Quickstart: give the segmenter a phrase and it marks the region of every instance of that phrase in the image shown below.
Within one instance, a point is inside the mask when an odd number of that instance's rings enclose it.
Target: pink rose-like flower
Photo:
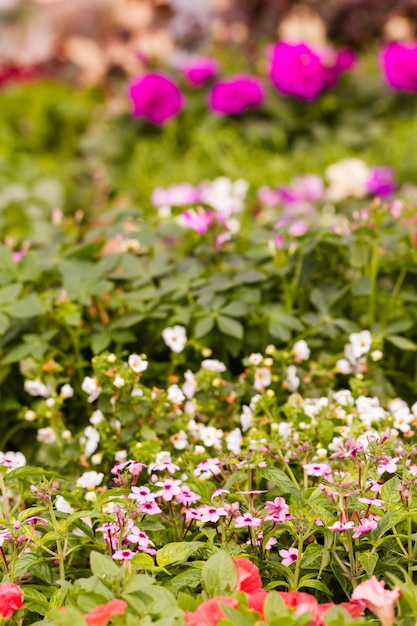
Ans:
[[[383,626],[391,626],[394,621],[394,604],[401,595],[401,590],[397,588],[392,591],[384,588],[386,582],[377,580],[374,575],[370,579],[359,584],[354,590],[350,599],[362,602],[367,608],[379,618]]]
[[[222,604],[229,606],[233,608],[237,608],[238,601],[235,598],[218,596],[200,604],[194,612],[186,611],[184,614],[184,618],[187,626],[217,626],[218,622],[225,617],[221,607]]]
[[[323,90],[335,84],[340,73],[349,69],[355,60],[355,56],[350,50],[336,51],[329,48],[313,49],[303,43],[299,44],[280,42],[270,50],[270,66],[269,75],[272,82],[278,91],[285,95],[292,95],[307,101],[315,99]]]
[[[237,115],[252,107],[255,107],[261,104],[264,98],[264,91],[261,81],[256,77],[245,75],[237,75],[233,77],[219,81],[212,87],[209,97],[209,105],[211,110],[216,113],[222,115]]]
[[[145,117],[155,124],[161,125],[177,114],[182,108],[184,99],[176,83],[169,77],[163,74],[157,73],[150,73],[142,76],[131,81],[129,85],[129,95],[133,105],[132,112],[135,117]]]
[[[204,83],[213,77],[218,73],[218,66],[215,60],[205,57],[199,57],[188,62],[181,67],[181,73],[191,85],[198,86]]]
[[[23,595],[21,589],[16,585],[12,583],[4,583],[0,585],[0,617],[7,619],[11,617],[14,611],[22,608],[23,604]]]
[[[379,62],[385,79],[388,84],[395,89],[413,92],[417,91],[417,43],[404,43],[392,42],[385,46],[380,53],[379,58]]]

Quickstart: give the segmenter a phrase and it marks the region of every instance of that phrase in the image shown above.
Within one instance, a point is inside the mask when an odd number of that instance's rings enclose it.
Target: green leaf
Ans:
[[[40,315],[44,313],[43,307],[40,298],[35,294],[29,294],[20,300],[11,304],[4,306],[4,312],[14,318],[22,319],[31,318]]]
[[[196,323],[194,331],[196,337],[199,338],[204,336],[208,334],[212,329],[214,325],[214,318],[211,316],[205,317],[201,319]]]
[[[220,550],[207,560],[203,567],[202,574],[204,587],[210,596],[220,595],[224,592],[233,590],[236,586],[237,582],[237,570],[231,557],[227,552]]]
[[[154,584],[154,579],[144,574],[138,574],[130,578],[127,583],[123,590],[124,593],[135,593],[136,591],[140,591]],[[149,556],[151,555],[144,554],[144,556]]]
[[[224,334],[233,337],[237,339],[242,339],[244,334],[244,330],[241,323],[227,316],[219,315],[216,319],[219,330]]]
[[[253,626],[252,620],[246,615],[239,611],[224,603],[220,602],[219,605],[221,609],[224,614],[233,625],[234,626]]]
[[[306,577],[302,577],[300,581],[299,582],[298,589],[305,588],[305,587],[310,588],[316,589],[325,593],[331,596],[333,595],[329,588],[321,581],[312,579],[307,579]]]
[[[243,302],[235,301],[228,304],[223,308],[221,310],[221,314],[224,315],[234,317],[242,317],[248,314],[248,306]]]
[[[258,468],[257,470],[260,475],[267,480],[271,482],[276,486],[278,490],[278,494],[281,495],[289,493],[300,499],[300,490],[297,488],[283,471],[277,468],[273,467],[269,467],[267,468]]]
[[[93,573],[94,574],[99,577],[120,576],[121,570],[112,559],[108,556],[95,551],[90,552],[90,566]]]
[[[5,315],[1,313],[0,314],[0,335],[3,335],[9,327],[10,326],[10,322],[9,318]]]
[[[22,290],[23,285],[19,283],[14,283],[4,287],[0,289],[0,305],[5,305],[14,303],[18,298]]]
[[[195,541],[193,542],[173,542],[167,544],[157,551],[156,558],[157,564],[161,567],[165,567],[173,563],[184,562],[198,549],[204,546],[204,542]]]
[[[272,591],[268,595],[265,602],[264,607],[264,612],[265,616],[268,621],[276,617],[287,615],[288,609],[283,601],[277,592]]]
[[[365,570],[369,578],[373,575],[379,557],[377,553],[371,553],[368,550],[367,552],[360,552],[358,555],[358,559],[361,564]]]
[[[409,351],[413,351],[417,350],[417,344],[406,338],[398,335],[385,335],[385,339],[396,347],[397,347],[403,350]]]
[[[155,568],[155,564],[153,558],[149,555],[145,553],[139,553],[132,558],[131,562],[135,566],[137,570],[150,570]]]
[[[388,506],[392,506],[396,504],[400,501],[400,495],[398,491],[398,488],[401,482],[399,478],[394,476],[386,481],[383,486],[381,490],[381,498]]]

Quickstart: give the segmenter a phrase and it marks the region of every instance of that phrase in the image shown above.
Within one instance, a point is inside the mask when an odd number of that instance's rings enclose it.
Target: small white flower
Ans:
[[[122,462],[126,461],[127,457],[127,451],[125,450],[120,450],[115,453],[115,458],[116,462]]]
[[[278,432],[280,436],[284,439],[288,439],[290,436],[292,431],[292,427],[290,423],[286,422],[280,422],[278,425]]]
[[[335,367],[338,372],[344,375],[347,375],[352,373],[353,371],[351,363],[346,359],[342,358],[337,360]]]
[[[253,387],[258,391],[262,391],[266,387],[270,385],[272,381],[272,376],[271,371],[267,368],[257,368],[254,373],[254,380]]]
[[[292,349],[292,353],[293,353],[296,360],[301,361],[308,360],[311,352],[306,341],[304,340],[298,340],[294,345]]]
[[[52,393],[52,389],[48,384],[48,386],[43,383],[39,380],[26,380],[24,384],[24,388],[27,393],[32,396],[37,397],[35,396],[43,397],[47,398]]]
[[[162,332],[162,336],[165,343],[171,350],[178,353],[183,351],[187,341],[186,330],[184,326],[178,325],[174,325],[176,326],[165,328]]]
[[[176,433],[170,437],[170,441],[172,442],[174,448],[178,450],[184,450],[188,444],[188,440],[186,432],[184,430],[180,430],[180,431]]]
[[[249,355],[248,360],[251,365],[257,366],[261,364],[263,360],[263,355],[260,353],[253,353]]]
[[[125,380],[122,376],[118,375],[116,375],[113,381],[114,386],[117,388],[122,388],[125,384]]]
[[[70,514],[74,512],[74,510],[72,506],[67,502],[63,496],[59,495],[56,497],[55,504],[55,509],[60,512],[64,513],[68,513]]]
[[[191,370],[187,370],[184,375],[185,382],[182,387],[182,390],[185,395],[187,399],[192,399],[194,395],[197,387],[197,383],[196,378],[194,374]]]
[[[98,398],[101,392],[101,388],[98,384],[97,378],[93,378],[86,376],[83,381],[81,387],[84,392],[88,394],[88,402],[94,402]]]
[[[56,400],[53,398],[47,398],[45,403],[48,408],[52,408],[56,403]]]
[[[358,333],[352,333],[349,337],[350,343],[352,348],[353,358],[357,359],[363,355],[368,353],[372,343],[372,336],[369,330],[365,330]]]
[[[29,409],[29,410],[26,411],[24,415],[24,419],[28,421],[34,421],[37,419],[37,415],[35,412],[35,411]]]
[[[228,450],[232,452],[236,455],[240,454],[243,439],[242,434],[239,428],[236,428],[228,434],[225,439],[226,441],[226,446]]]
[[[55,443],[56,439],[56,435],[55,432],[52,427],[44,427],[46,428],[42,428],[37,431],[37,440],[41,442],[46,444],[50,444]]]
[[[111,353],[107,356],[107,361],[112,364],[116,362],[117,358],[115,354]]]
[[[129,355],[128,360],[128,364],[132,371],[136,373],[141,373],[147,369],[148,367],[148,361],[145,360],[140,356],[134,353]]]
[[[69,383],[65,384],[61,387],[60,394],[61,398],[66,399],[73,397],[74,393],[74,389]]]
[[[200,437],[202,442],[205,447],[210,447],[212,446],[218,450],[221,446],[221,442],[223,435],[223,431],[212,426],[207,427],[203,426],[200,432]]]
[[[62,439],[66,440],[67,441],[71,440],[72,436],[72,434],[70,430],[66,429],[67,430],[62,431],[61,435]]]
[[[91,489],[101,484],[104,477],[104,473],[98,473],[94,471],[89,471],[82,474],[82,476],[78,478],[76,483],[79,487],[87,489]]]
[[[0,452],[0,462],[4,460],[9,461],[9,465],[13,468],[21,467],[26,465],[26,459],[22,452],[16,451],[7,451],[6,453]]]
[[[180,404],[185,400],[185,396],[182,391],[177,384],[172,384],[167,390],[168,398],[172,403],[176,405]]]
[[[211,371],[219,373],[226,371],[226,365],[220,361],[216,359],[204,359],[201,364],[202,368]]]
[[[382,359],[383,357],[383,352],[379,350],[374,350],[373,352],[372,350],[371,357],[372,361],[376,362]]]
[[[85,495],[85,499],[88,501],[93,502],[97,500],[97,494],[93,491],[87,491],[87,493]]]
[[[83,437],[83,441],[81,443],[85,444],[85,448],[84,452],[87,457],[91,456],[96,450],[98,446],[98,442],[100,441],[100,434],[93,426],[89,426],[84,429],[84,433],[85,437]]]
[[[131,393],[131,397],[142,397],[143,395],[143,390],[140,388],[134,388]]]
[[[89,419],[90,423],[94,426],[96,426],[101,423],[104,419],[103,412],[102,414],[101,410],[97,409],[98,410],[95,410]]]
[[[291,365],[287,367],[287,375],[285,381],[284,380],[284,385],[289,391],[294,392],[297,390],[300,384],[300,380],[298,376],[297,375],[297,370],[295,366]]]
[[[251,409],[250,407],[246,405],[242,405],[242,412],[240,416],[240,420],[242,431],[245,432],[250,428],[253,426],[254,420],[253,414]]]
[[[96,453],[91,456],[91,463],[94,465],[100,465],[102,461],[103,457],[103,454],[101,453]]]
[[[367,165],[361,159],[355,158],[345,158],[329,166],[325,171],[325,175],[330,184],[327,194],[329,201],[339,201],[349,197],[361,198],[367,194],[367,185],[370,175],[370,171]]]

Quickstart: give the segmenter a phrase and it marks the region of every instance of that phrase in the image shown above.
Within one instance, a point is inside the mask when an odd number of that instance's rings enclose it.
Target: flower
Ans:
[[[220,361],[216,359],[206,359],[202,361],[201,366],[203,369],[219,373],[225,372],[227,368],[225,364]]]
[[[94,471],[89,471],[84,473],[81,477],[78,478],[76,483],[78,487],[89,489],[93,488],[100,485],[104,477],[104,473],[98,473]]]
[[[245,592],[243,593],[251,594],[258,591],[262,588],[262,582],[258,567],[252,563],[248,558],[233,558],[237,574],[237,582],[234,590]]]
[[[368,194],[370,194],[382,197],[388,196],[395,191],[394,172],[391,167],[375,167],[370,169],[370,174],[366,184]]]
[[[378,581],[374,575],[370,579],[359,584],[353,591],[351,599],[362,602],[367,608],[379,618],[383,626],[391,626],[394,621],[394,611],[393,604],[397,601],[401,594],[401,590],[397,588],[393,590],[384,589],[385,585],[385,581]]]
[[[56,435],[54,430],[52,429],[54,428],[47,426],[49,427],[40,428],[37,432],[37,440],[43,443],[50,444],[55,443],[56,439]]]
[[[299,340],[293,345],[292,352],[294,356],[296,361],[299,362],[304,360],[308,360],[310,356],[310,350],[306,341],[304,340]]]
[[[176,405],[180,404],[185,400],[185,396],[184,394],[177,384],[173,384],[168,387],[167,392],[168,399],[174,404]]]
[[[184,326],[178,325],[174,325],[176,326],[165,328],[162,332],[162,336],[164,341],[169,348],[173,351],[179,353],[183,350],[187,341],[186,330]]]
[[[39,380],[26,380],[24,383],[24,390],[30,395],[35,397],[38,396],[47,398],[52,392],[52,388],[48,385],[46,385]]]
[[[313,100],[326,88],[335,84],[340,73],[350,68],[355,59],[354,55],[350,50],[336,51],[329,48],[313,49],[303,43],[296,44],[285,42],[279,42],[270,50],[270,63],[269,76],[276,89],[285,95],[292,95],[306,101]]]
[[[333,202],[337,202],[349,197],[361,198],[367,195],[368,190],[367,188],[368,182],[372,176],[370,170],[364,161],[358,158],[353,157],[349,157],[332,164],[325,169],[325,176],[330,185],[327,192],[328,199]]]
[[[124,612],[128,605],[125,601],[117,599],[113,599],[106,604],[98,606],[84,616],[86,622],[88,626],[106,626],[113,615],[123,615]]]
[[[186,626],[216,626],[220,620],[226,618],[221,608],[221,604],[224,604],[233,608],[237,608],[238,602],[235,598],[218,596],[200,604],[194,612],[186,611],[184,615]]]
[[[129,95],[132,102],[132,114],[136,117],[145,117],[155,124],[162,125],[177,114],[181,110],[184,100],[180,90],[175,82],[167,76],[161,73],[149,73],[130,82],[128,89]]]
[[[181,73],[191,85],[196,86],[201,85],[217,74],[218,70],[218,66],[216,61],[207,57],[200,57],[190,60],[181,66],[180,71]]]
[[[253,387],[258,391],[262,391],[266,387],[270,385],[272,381],[272,375],[270,369],[265,367],[260,368],[256,368],[254,372],[254,380]]]
[[[284,566],[288,566],[288,567],[298,560],[298,549],[294,548],[289,548],[289,550],[287,550],[283,549],[279,551],[279,555],[284,558],[281,562]]]
[[[352,349],[353,358],[357,359],[363,355],[368,353],[372,344],[372,336],[369,330],[365,330],[358,333],[354,333],[350,334],[349,338]]]
[[[234,76],[230,78],[219,81],[212,87],[209,97],[209,105],[211,110],[215,113],[222,115],[237,115],[252,107],[255,107],[261,104],[264,98],[264,92],[262,84],[258,78],[242,74]]]
[[[417,43],[405,43],[391,42],[382,49],[379,56],[379,62],[385,79],[388,84],[395,89],[413,92],[417,91]]]
[[[7,619],[12,617],[14,611],[22,608],[23,604],[23,594],[20,588],[16,585],[12,583],[4,583],[0,585],[0,617]]]
[[[94,402],[99,396],[102,390],[98,384],[98,380],[96,378],[92,378],[87,376],[84,379],[82,383],[81,388],[85,393],[89,394],[88,398],[88,402]]]
[[[145,360],[140,356],[134,353],[133,353],[129,355],[128,360],[128,364],[131,370],[136,373],[141,373],[147,369],[148,365],[148,361]]]

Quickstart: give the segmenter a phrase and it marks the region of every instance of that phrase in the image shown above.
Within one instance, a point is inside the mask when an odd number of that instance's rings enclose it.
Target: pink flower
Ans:
[[[215,507],[208,505],[202,505],[198,510],[201,515],[201,522],[217,522],[221,516],[226,516],[227,514],[226,510],[222,507]]]
[[[222,115],[237,115],[252,107],[255,107],[261,104],[264,98],[264,92],[262,84],[258,78],[246,75],[236,75],[236,76],[217,82],[212,88],[209,97],[209,105],[211,110],[216,113]]]
[[[182,108],[184,99],[176,83],[169,77],[159,73],[149,73],[130,82],[128,90],[133,107],[132,112],[135,117],[145,117],[155,124],[161,125],[177,114]]]
[[[273,501],[267,501],[264,507],[268,514],[265,518],[265,521],[284,522],[286,521],[286,518],[289,513],[289,508],[284,498],[280,497],[276,497]]]
[[[354,522],[352,521],[345,522],[345,523],[341,521],[336,521],[333,525],[328,527],[328,528],[337,532],[343,532],[348,530],[352,530],[354,527]]]
[[[213,212],[202,207],[198,207],[197,209],[189,209],[183,212],[179,218],[179,222],[184,225],[190,228],[200,234],[206,233],[208,229],[213,223]]]
[[[106,604],[98,606],[84,616],[86,622],[88,626],[106,626],[113,615],[122,615],[127,607],[127,603],[125,601],[117,599],[113,599]]]
[[[239,516],[235,518],[235,528],[252,527],[259,527],[261,524],[261,519],[255,516],[248,512],[246,512],[243,516]]]
[[[396,89],[412,92],[417,91],[417,43],[406,43],[391,42],[382,49],[379,56],[380,65],[386,82],[392,87]]]
[[[262,586],[262,581],[260,576],[258,567],[252,563],[249,559],[243,558],[234,558],[233,561],[235,565],[237,574],[237,581],[235,590],[242,591],[247,594],[251,594],[260,590]]]
[[[379,618],[383,626],[391,626],[394,621],[394,604],[401,595],[400,589],[389,590],[385,589],[385,581],[378,581],[374,575],[370,579],[359,584],[354,590],[350,599],[362,602],[367,608]]]
[[[194,612],[185,611],[184,618],[187,626],[216,626],[220,620],[226,618],[221,608],[221,604],[224,604],[233,608],[237,608],[238,602],[235,598],[218,596],[199,605]]]
[[[12,583],[4,583],[0,585],[0,616],[6,619],[10,618],[15,610],[22,608],[23,604],[23,594],[20,588],[16,585]]]
[[[351,50],[335,51],[329,48],[321,49],[313,49],[302,43],[298,44],[281,42],[272,47],[270,54],[271,63],[269,73],[270,78],[277,90],[286,95],[293,95],[307,101],[315,99],[324,89],[335,84],[340,73],[348,69],[353,64],[355,57]]]
[[[377,528],[377,520],[375,519],[363,518],[360,522],[359,526],[355,527],[352,536],[353,540],[368,532]]]
[[[190,84],[194,86],[199,86],[207,81],[218,73],[218,66],[216,61],[210,58],[204,57],[200,57],[190,61],[182,66],[180,70],[181,74],[185,77]]]
[[[316,477],[329,475],[331,472],[331,468],[328,463],[324,462],[325,463],[309,463],[302,465],[305,471],[308,476],[314,476]]]
[[[284,566],[288,566],[288,567],[298,560],[298,549],[294,548],[289,548],[289,550],[287,550],[283,549],[279,551],[279,555],[283,558],[282,563]]]
[[[120,560],[127,561],[132,559],[136,554],[136,553],[130,550],[126,549],[118,549],[113,553],[112,558],[115,560]]]
[[[387,457],[378,464],[377,472],[378,474],[382,474],[385,472],[392,474],[396,472],[399,459],[398,457],[393,458],[389,457]]]
[[[375,167],[370,169],[370,175],[366,183],[367,192],[370,194],[382,197],[389,196],[395,191],[394,172],[391,167]]]
[[[171,478],[164,481],[157,481],[155,485],[163,487],[162,489],[154,494],[156,498],[157,497],[162,497],[166,501],[171,501],[173,498],[175,496],[181,492],[181,480],[177,480]]]

